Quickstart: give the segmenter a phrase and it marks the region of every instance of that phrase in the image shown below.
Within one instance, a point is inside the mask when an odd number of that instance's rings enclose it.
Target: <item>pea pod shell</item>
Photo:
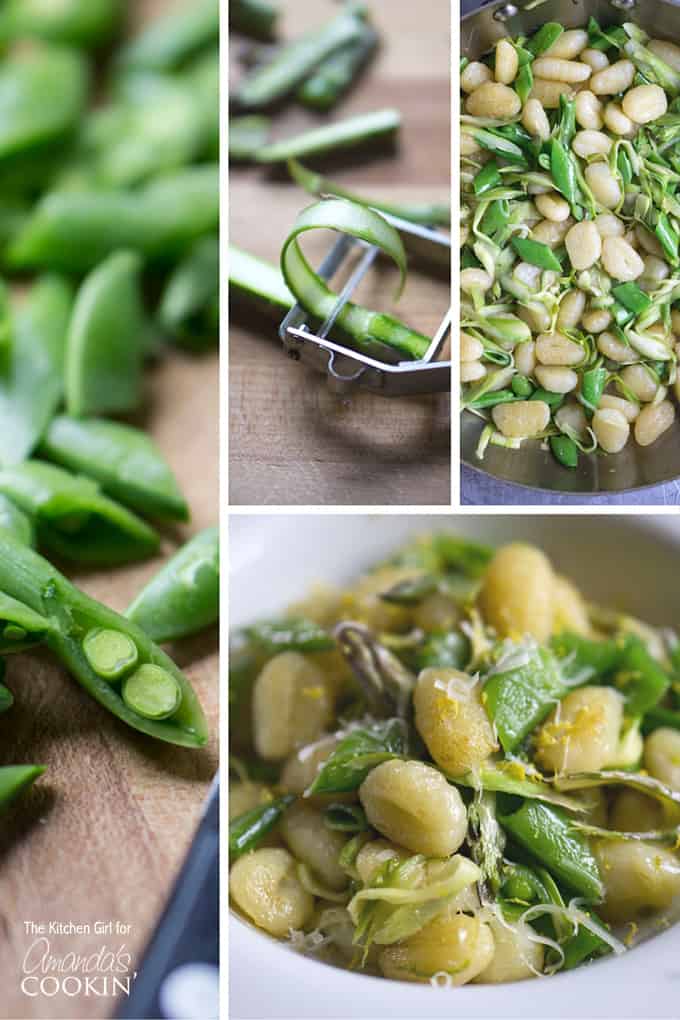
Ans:
[[[43,440],[40,450],[42,456],[67,469],[95,480],[106,494],[145,516],[183,520],[189,519],[188,507],[175,478],[160,452],[147,434],[133,427],[115,422],[96,419],[80,420],[63,415],[53,420]]]
[[[160,642],[173,640],[190,635],[214,623],[219,618],[219,533],[217,528],[210,528],[197,535],[176,553],[137,597],[126,612],[126,616],[145,631],[154,640]]]
[[[108,711],[131,727],[158,739],[186,747],[201,747],[208,741],[206,723],[198,700],[188,680],[168,656],[135,624],[94,600],[79,590],[41,556],[0,531],[0,589],[49,619],[51,624],[46,643],[63,663],[77,682]],[[138,648],[140,665],[152,664],[170,673],[178,682],[182,695],[180,706],[171,719],[157,721],[143,718],[126,706],[118,689],[108,680],[98,676],[90,666],[83,650],[83,638],[94,628],[109,628],[128,635]]]

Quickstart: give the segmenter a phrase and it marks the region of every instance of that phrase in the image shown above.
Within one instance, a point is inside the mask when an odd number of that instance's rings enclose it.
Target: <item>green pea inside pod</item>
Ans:
[[[144,718],[155,720],[162,720],[173,716],[180,706],[182,695],[179,685],[174,677],[161,667],[148,663],[141,666],[125,679],[122,689],[122,697],[127,707]]]
[[[96,674],[105,679],[112,681],[118,680],[131,671],[138,663],[138,650],[131,638],[127,635],[112,629],[104,628],[96,628],[89,631],[83,642],[83,650],[88,662]]]

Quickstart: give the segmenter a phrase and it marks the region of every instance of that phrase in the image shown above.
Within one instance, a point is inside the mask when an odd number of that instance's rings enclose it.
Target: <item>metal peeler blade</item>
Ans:
[[[338,300],[326,321],[315,331],[309,326],[307,313],[297,303],[288,313],[280,325],[279,335],[285,349],[290,356],[326,373],[330,389],[340,393],[350,392],[358,387],[387,396],[405,396],[451,391],[451,360],[438,360],[451,330],[452,317],[450,308],[435,333],[424,357],[418,361],[387,361],[384,346],[374,358],[328,338],[338,316],[379,254],[379,249],[345,235],[340,235],[318,269],[318,274],[327,281],[333,276],[351,252],[363,249],[363,253],[354,271],[338,296]],[[438,273],[449,268],[452,244],[449,237],[425,227],[419,226],[381,212],[382,216],[398,230],[408,252],[415,261],[425,261]]]

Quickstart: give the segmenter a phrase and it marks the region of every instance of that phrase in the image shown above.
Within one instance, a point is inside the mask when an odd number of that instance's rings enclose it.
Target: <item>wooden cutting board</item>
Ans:
[[[230,502],[237,504],[448,504],[450,497],[450,425],[448,396],[389,399],[366,393],[338,397],[329,392],[324,377],[286,357],[277,338],[276,327],[232,307],[229,330],[230,388]],[[331,114],[334,119],[387,107],[398,107],[404,119],[398,152],[344,157],[323,166],[324,172],[342,186],[393,202],[448,201],[450,190],[450,11],[442,0],[392,0],[371,5],[371,13],[382,39],[381,51],[355,88]],[[284,175],[257,168],[233,166],[230,170],[230,242],[275,263],[296,215],[311,199]],[[378,310],[394,311],[413,326],[432,335],[449,303],[449,285],[413,271],[400,304],[393,306],[394,276],[380,267],[360,294],[363,302]],[[283,38],[291,38],[333,16],[338,6],[326,0],[316,4],[284,3]],[[320,118],[291,103],[274,117],[274,136],[286,137],[319,122]],[[238,61],[246,43],[235,36],[229,53],[233,82],[242,71]],[[330,237],[312,237],[305,247],[313,259],[328,249]]]
[[[7,681],[17,703],[0,718],[1,763],[42,763],[48,772],[0,821],[0,1018],[7,1020],[81,1020],[112,1016],[116,999],[79,994],[29,997],[20,991],[25,957],[37,936],[26,929],[28,924],[90,925],[89,934],[47,934],[50,954],[61,959],[69,952],[84,956],[106,950],[130,952],[134,971],[191,842],[210,783],[218,767],[218,662],[216,629],[168,649],[196,688],[209,721],[212,737],[206,750],[194,751],[164,745],[131,731],[98,706],[45,653],[20,655],[10,660]],[[219,414],[217,355],[194,358],[171,350],[148,372],[146,425],[175,471],[193,511],[192,525],[166,537],[164,556],[191,533],[216,522],[218,514]],[[68,573],[88,592],[120,612],[163,562],[159,560],[115,571]],[[130,5],[139,20],[171,4],[138,2]],[[113,922],[114,932],[94,933],[95,922]]]

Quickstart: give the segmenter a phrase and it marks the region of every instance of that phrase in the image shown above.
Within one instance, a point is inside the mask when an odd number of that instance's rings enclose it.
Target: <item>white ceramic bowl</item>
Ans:
[[[655,623],[668,626],[680,625],[680,518],[673,516],[461,515],[411,516],[324,515],[232,516],[230,550],[230,625],[234,627],[275,612],[305,593],[314,581],[347,581],[398,546],[409,535],[439,527],[451,528],[466,536],[499,543],[516,537],[539,543],[560,569],[584,589],[593,600],[620,607]],[[680,925],[663,932],[618,959],[611,957],[567,974],[508,985],[473,985],[453,990],[384,980],[331,967],[298,954],[231,915],[230,924],[230,1015],[236,1020],[251,1018],[330,1018],[371,1018],[504,1018],[677,1018],[680,1014]]]

